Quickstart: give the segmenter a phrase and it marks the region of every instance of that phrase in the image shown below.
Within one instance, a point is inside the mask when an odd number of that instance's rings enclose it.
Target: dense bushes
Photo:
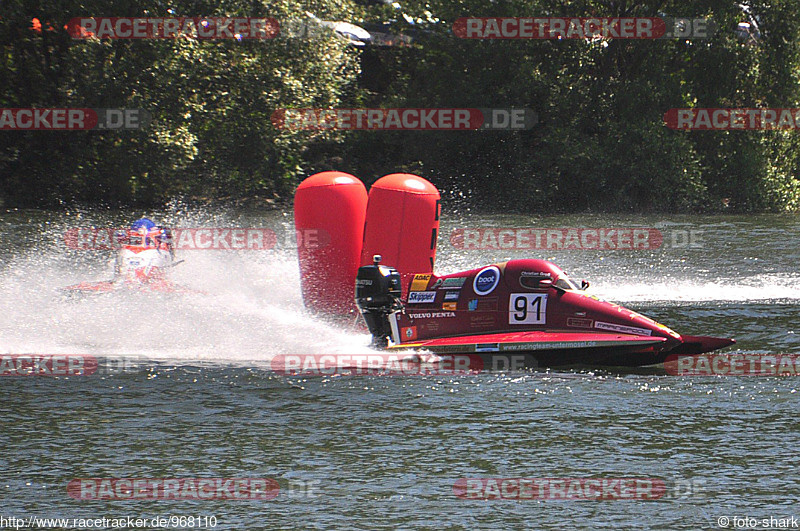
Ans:
[[[457,190],[482,207],[533,211],[636,210],[643,211],[800,210],[798,132],[758,131],[678,132],[664,127],[664,111],[680,107],[799,107],[800,5],[790,0],[750,1],[748,14],[737,3],[722,1],[625,2],[613,13],[604,1],[506,0],[489,4],[482,0],[416,0],[404,2],[400,10],[387,6],[362,7],[345,0],[259,3],[240,1],[175,5],[169,13],[153,2],[81,4],[81,9],[55,1],[15,3],[0,16],[3,61],[0,65],[0,107],[141,107],[151,110],[155,119],[147,130],[122,132],[2,132],[0,140],[0,195],[8,205],[49,206],[62,202],[149,203],[175,197],[290,199],[293,187],[308,173],[334,168],[352,172],[369,183],[384,174],[403,169],[424,175],[444,190]],[[267,42],[197,41],[71,40],[62,27],[71,16],[269,16],[284,20],[305,16],[306,9],[325,19],[364,23],[394,20],[394,30],[414,34],[414,46],[356,49],[333,37],[309,40],[280,38]],[[287,107],[356,107],[528,107],[538,112],[539,124],[526,132],[290,132],[276,129],[269,119],[275,109]],[[601,42],[542,40],[480,41],[455,39],[450,31],[457,16],[664,16],[713,17],[720,28],[710,40],[616,40]],[[759,24],[759,37],[743,41],[733,30],[751,15]],[[33,17],[43,21],[43,31],[30,30]]]

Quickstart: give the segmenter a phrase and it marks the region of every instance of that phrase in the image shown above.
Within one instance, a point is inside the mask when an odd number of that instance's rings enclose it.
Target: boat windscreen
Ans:
[[[566,290],[579,290],[570,279],[565,275],[561,275],[555,283],[555,287]]]

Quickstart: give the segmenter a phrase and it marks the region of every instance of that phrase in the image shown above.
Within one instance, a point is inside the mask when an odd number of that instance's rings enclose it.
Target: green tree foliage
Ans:
[[[359,133],[357,142],[344,145],[345,158],[358,175],[374,178],[395,167],[416,170],[449,190],[455,187],[489,209],[512,207],[521,211],[644,210],[658,211],[717,210],[728,207],[739,210],[794,210],[798,209],[798,132],[758,131],[681,132],[667,129],[662,118],[667,109],[693,107],[798,107],[799,5],[791,0],[740,2],[713,0],[624,1],[504,0],[490,3],[479,0],[422,0],[402,2],[404,11],[427,29],[414,47],[379,52],[381,63],[393,66],[364,71],[385,78],[371,83],[373,99],[387,106],[474,107],[530,107],[538,113],[540,122],[532,131],[511,133],[481,131],[457,133]],[[463,40],[452,37],[450,30],[458,16],[710,17],[719,27],[710,40],[617,40],[588,42],[583,40]],[[745,40],[735,32],[738,24],[751,18],[759,23],[760,35]]]
[[[464,195],[482,207],[546,212],[600,210],[670,211],[735,209],[743,211],[800,210],[800,131],[676,131],[666,128],[662,117],[668,109],[689,107],[800,108],[800,4],[792,0],[407,0],[399,7],[355,4],[355,0],[258,1],[238,0],[165,3],[142,0],[80,3],[55,0],[12,1],[0,11],[0,107],[141,107],[153,112],[153,124],[143,131],[66,133],[48,132],[3,132],[0,136],[0,197],[15,205],[51,205],[63,200],[152,203],[179,195],[236,199],[256,196],[287,198],[302,177],[328,168],[352,172],[369,183],[387,173],[405,170],[425,175],[446,192]],[[73,16],[271,16],[283,21],[305,19],[308,11],[325,20],[342,20],[360,24],[391,22],[394,30],[414,36],[412,46],[355,48],[331,35],[308,39],[279,38],[271,41],[123,40],[71,40],[62,27]],[[535,109],[540,121],[531,131],[398,131],[289,131],[276,128],[269,119],[276,109],[310,107],[525,107]],[[719,27],[709,40],[467,40],[454,37],[451,24],[460,16],[710,17]],[[735,32],[738,22],[756,21],[760,33],[744,38]],[[34,16],[43,22],[40,33],[30,29]]]
[[[172,40],[72,40],[63,27],[74,16],[202,17],[225,16],[272,17],[281,21],[305,19],[304,7],[288,0],[264,4],[246,1],[206,2],[85,2],[79,5],[56,1],[30,2],[19,0],[2,10],[0,25],[3,59],[0,69],[0,107],[146,108],[153,114],[153,123],[143,131],[3,132],[0,141],[0,196],[17,205],[52,205],[64,201],[153,203],[182,194],[203,197],[289,196],[302,169],[302,154],[309,136],[275,128],[269,120],[276,109],[288,107],[337,107],[342,94],[352,89],[359,71],[356,52],[334,36],[313,39],[235,40],[199,40],[183,38]],[[319,2],[311,7],[331,16],[343,16],[342,2]],[[32,18],[42,21],[42,31],[31,30]]]

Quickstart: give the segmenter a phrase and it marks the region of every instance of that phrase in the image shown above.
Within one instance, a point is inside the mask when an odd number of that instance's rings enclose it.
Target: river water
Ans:
[[[270,370],[269,359],[276,354],[298,352],[367,352],[368,336],[358,328],[322,323],[303,312],[289,212],[212,212],[176,206],[149,215],[175,227],[263,227],[275,230],[279,243],[270,251],[179,251],[174,281],[202,293],[169,296],[117,295],[68,300],[58,297],[58,287],[109,277],[108,252],[74,250],[65,245],[64,234],[70,227],[121,226],[142,213],[91,210],[62,212],[12,211],[0,214],[0,354],[90,354],[113,368],[88,376],[60,377],[0,376],[0,517],[107,518],[176,516],[215,517],[216,529],[378,528],[508,529],[718,529],[736,524],[735,518],[800,518],[795,449],[800,445],[798,378],[789,376],[670,376],[662,370],[487,372],[465,376],[401,376],[283,377]],[[444,213],[436,272],[448,273],[510,258],[551,258],[575,278],[590,280],[595,294],[655,318],[680,333],[737,338],[733,352],[764,354],[800,353],[800,219],[790,216],[509,216],[477,214],[466,210]],[[448,237],[454,229],[476,227],[634,227],[658,228],[665,244],[649,250],[467,250],[454,248]],[[75,478],[273,478],[281,492],[272,500],[75,500],[68,493],[67,484]],[[662,482],[666,491],[655,499],[613,500],[539,500],[463,499],[453,487],[460,478],[646,478]]]

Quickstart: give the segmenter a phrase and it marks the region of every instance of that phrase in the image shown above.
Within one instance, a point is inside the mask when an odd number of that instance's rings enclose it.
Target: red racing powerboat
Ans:
[[[647,317],[618,305],[585,294],[588,283],[584,282],[579,286],[552,262],[535,259],[518,259],[444,276],[427,273],[413,276],[405,300],[401,299],[401,277],[394,268],[381,265],[377,255],[373,264],[359,268],[356,280],[356,303],[373,337],[373,345],[380,348],[424,350],[443,355],[476,354],[487,360],[498,357],[513,358],[515,366],[641,366],[662,363],[670,356],[695,355],[730,346],[735,340],[715,337],[682,335]]]
[[[484,367],[561,366],[640,366],[663,363],[668,357],[700,354],[733,345],[733,339],[682,335],[638,313],[587,294],[588,283],[575,284],[556,264],[540,259],[511,260],[439,277],[434,271],[442,198],[434,185],[417,175],[401,173],[387,175],[374,182],[368,192],[358,177],[331,170],[310,176],[299,185],[295,197],[295,227],[299,234],[314,234],[319,245],[298,247],[302,295],[306,307],[316,314],[348,319],[352,314],[354,281],[356,305],[372,335],[373,346],[413,357],[417,354],[480,356]],[[380,264],[381,255],[390,267]]]

